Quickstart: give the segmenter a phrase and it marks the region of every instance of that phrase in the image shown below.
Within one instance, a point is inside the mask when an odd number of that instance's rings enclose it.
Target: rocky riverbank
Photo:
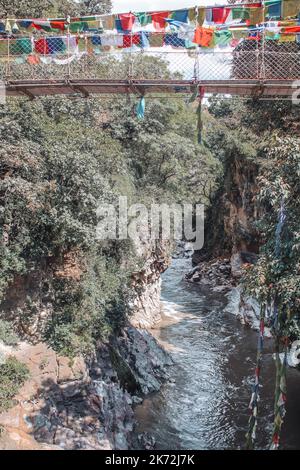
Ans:
[[[210,288],[216,292],[225,292],[231,289],[234,284],[234,280],[231,273],[231,265],[229,259],[224,258],[200,263],[185,275],[185,280],[191,283],[200,285],[204,285]]]
[[[142,401],[144,396],[159,389],[162,383],[168,379],[168,366],[172,364],[172,360],[146,328],[152,328],[161,318],[160,293],[160,274],[169,267],[170,260],[167,247],[156,244],[152,246],[146,243],[141,246],[139,255],[145,260],[144,264],[132,277],[132,300],[127,324],[118,335],[105,344],[99,344],[93,356],[70,359],[59,355],[42,340],[42,323],[35,322],[33,331],[16,347],[9,347],[0,342],[0,357],[3,363],[9,356],[14,356],[29,369],[30,377],[14,399],[14,406],[0,415],[0,449],[26,450],[31,449],[113,449],[120,450],[132,448],[132,432],[134,424],[133,406]],[[141,436],[141,443],[147,447],[149,443],[147,436]]]
[[[220,292],[226,294],[228,300],[227,311],[235,315],[240,322],[246,326],[248,326],[255,330],[259,331],[259,325],[260,309],[259,305],[255,299],[246,295],[245,294],[239,284],[242,273],[243,263],[247,264],[250,259],[249,255],[240,255],[238,256],[232,256],[231,259],[227,258],[219,258],[201,262],[185,275],[185,280],[190,283],[209,288],[214,292]],[[270,332],[266,328],[266,335],[271,336]]]
[[[109,344],[99,346],[96,356],[87,361],[82,358],[77,358],[72,361],[65,357],[60,357],[43,343],[32,345],[24,342],[20,344],[17,351],[2,346],[2,357],[13,354],[17,359],[26,364],[30,372],[30,377],[15,398],[15,403],[13,407],[0,415],[0,424],[2,431],[0,442],[1,449],[128,449],[131,442],[131,434],[134,422],[132,405],[141,401],[144,394],[158,390],[162,382],[168,378],[167,368],[172,362],[168,355],[148,332],[131,327],[123,329],[122,335]]]

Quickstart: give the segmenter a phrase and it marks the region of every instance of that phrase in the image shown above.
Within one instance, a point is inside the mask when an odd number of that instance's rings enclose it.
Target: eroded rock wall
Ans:
[[[130,323],[137,328],[153,328],[161,319],[161,304],[160,300],[161,290],[161,274],[167,269],[171,262],[170,251],[170,243],[167,241],[163,243],[155,241],[152,243],[140,243],[137,249],[139,255],[143,257],[146,261],[139,271],[134,272],[132,276],[132,286],[135,293],[131,306]]]
[[[118,336],[114,337],[106,344],[99,344],[94,356],[89,358],[77,357],[72,360],[66,357],[62,357],[40,340],[45,312],[38,312],[35,321],[26,323],[27,330],[22,329],[23,341],[17,348],[7,347],[0,342],[0,352],[3,360],[10,355],[16,356],[18,360],[26,364],[30,372],[30,377],[15,398],[15,403],[13,407],[0,415],[0,427],[2,431],[0,439],[0,449],[13,449],[17,450],[60,449],[128,449],[131,445],[131,437],[134,423],[133,405],[140,402],[145,394],[158,390],[164,380],[168,379],[167,368],[172,362],[169,356],[146,329],[153,327],[160,319],[160,276],[167,268],[170,261],[168,244],[164,245],[154,242],[140,244],[138,256],[145,260],[141,268],[134,273],[132,279],[133,300],[127,325]],[[19,318],[23,317],[19,303]],[[11,299],[16,303],[20,296]]]
[[[259,242],[254,223],[257,219],[258,215],[258,206],[256,202],[257,187],[256,180],[259,170],[258,164],[251,160],[242,159],[237,155],[226,163],[223,183],[213,199],[211,205],[206,214],[205,233],[205,243],[203,249],[194,253],[193,258],[194,265],[214,258],[225,257],[231,259],[231,271],[233,276],[239,278],[242,273],[242,265],[245,263],[251,263],[255,261],[259,248]]]
[[[99,345],[96,356],[87,361],[80,357],[71,360],[65,357],[60,357],[43,343],[31,345],[25,342],[21,343],[18,349],[5,348],[4,355],[12,354],[29,367],[30,377],[15,398],[15,406],[0,415],[0,426],[4,429],[0,442],[0,449],[26,450],[31,449],[84,449],[88,450],[97,449],[126,449],[130,447],[133,424],[133,404],[141,401],[144,394],[158,390],[163,380],[168,378],[166,367],[171,361],[168,355],[147,331],[140,331],[132,327],[124,328],[122,335],[110,344]]]

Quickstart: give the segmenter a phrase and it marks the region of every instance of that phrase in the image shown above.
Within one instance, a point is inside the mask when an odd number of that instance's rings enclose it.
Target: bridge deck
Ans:
[[[137,94],[158,93],[162,94],[167,93],[183,94],[192,92],[195,85],[203,86],[206,93],[213,93],[245,96],[274,97],[284,97],[291,96],[295,89],[295,82],[292,80],[204,80],[197,81],[191,80],[135,80],[130,81],[126,80],[112,80],[96,79],[62,80],[56,79],[54,80],[22,80],[6,81],[5,86],[7,96],[27,96],[32,99],[36,97],[48,95],[72,95],[77,94],[87,96],[94,94],[119,94],[130,93]]]

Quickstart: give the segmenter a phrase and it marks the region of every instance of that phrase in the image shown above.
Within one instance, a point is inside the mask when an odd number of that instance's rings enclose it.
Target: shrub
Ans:
[[[2,341],[5,345],[10,346],[16,346],[18,343],[18,338],[16,334],[14,332],[9,322],[0,319],[0,341]]]
[[[4,411],[13,406],[13,398],[18,392],[21,387],[24,383],[29,377],[29,371],[26,365],[22,363],[12,356],[11,356],[6,359],[5,363],[0,365],[0,412]]]

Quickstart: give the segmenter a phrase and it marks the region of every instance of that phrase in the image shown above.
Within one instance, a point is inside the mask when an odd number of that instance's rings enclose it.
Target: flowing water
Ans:
[[[172,381],[164,384],[160,391],[146,398],[142,404],[136,407],[137,433],[147,432],[156,438],[156,449],[170,450],[181,449],[242,449],[245,445],[245,436],[249,416],[248,407],[256,359],[257,333],[241,325],[234,315],[226,310],[228,301],[224,295],[183,282],[183,276],[190,268],[190,260],[177,259],[163,276],[162,301],[164,313],[164,318],[159,328],[154,333],[169,351],[175,363],[170,370]],[[266,340],[262,377],[262,383],[257,448],[267,448],[271,437],[275,370],[272,355],[272,340]],[[281,447],[287,449],[300,449],[300,372],[289,368],[288,375],[288,399],[287,414],[283,429]]]

